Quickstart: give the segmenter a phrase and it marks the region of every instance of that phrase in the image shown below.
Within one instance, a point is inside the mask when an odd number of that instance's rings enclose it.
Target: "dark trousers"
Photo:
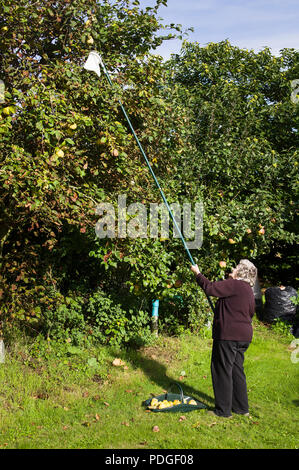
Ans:
[[[241,414],[248,413],[248,403],[246,379],[243,367],[244,355],[249,346],[249,342],[222,340],[214,340],[213,344],[211,364],[211,370],[215,401],[215,414],[227,417],[231,415],[231,411]]]

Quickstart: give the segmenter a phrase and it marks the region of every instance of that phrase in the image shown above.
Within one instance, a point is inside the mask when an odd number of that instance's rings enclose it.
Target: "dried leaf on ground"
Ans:
[[[119,358],[117,358],[113,360],[112,364],[115,366],[124,366],[125,364],[126,363]]]

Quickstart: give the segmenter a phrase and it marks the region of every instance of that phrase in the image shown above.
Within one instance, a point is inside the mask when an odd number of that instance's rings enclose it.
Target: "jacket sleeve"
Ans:
[[[229,297],[235,294],[235,284],[231,278],[224,280],[212,282],[207,279],[203,274],[199,273],[196,277],[196,281],[203,289],[207,295],[209,295],[220,298]]]

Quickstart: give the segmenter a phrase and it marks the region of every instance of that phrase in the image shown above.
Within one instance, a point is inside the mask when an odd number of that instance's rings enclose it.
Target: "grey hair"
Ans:
[[[242,280],[248,283],[252,286],[256,283],[255,282],[257,275],[257,269],[252,262],[251,262],[247,259],[241,259],[239,263],[236,268],[236,279],[241,280]]]

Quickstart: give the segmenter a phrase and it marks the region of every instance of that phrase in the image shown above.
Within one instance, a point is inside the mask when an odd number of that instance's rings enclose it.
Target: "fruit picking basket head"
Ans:
[[[173,382],[178,387],[180,392],[179,394],[166,392],[155,397],[150,398],[145,401],[144,404],[147,408],[154,412],[187,412],[205,408],[207,407],[204,404],[193,398],[189,396],[184,396],[183,390],[179,383]],[[162,403],[164,401],[172,401],[176,400],[181,402],[172,406],[166,406],[160,409],[158,408],[152,408],[151,404],[153,400],[158,400],[159,403]],[[189,403],[192,401],[193,404]]]

